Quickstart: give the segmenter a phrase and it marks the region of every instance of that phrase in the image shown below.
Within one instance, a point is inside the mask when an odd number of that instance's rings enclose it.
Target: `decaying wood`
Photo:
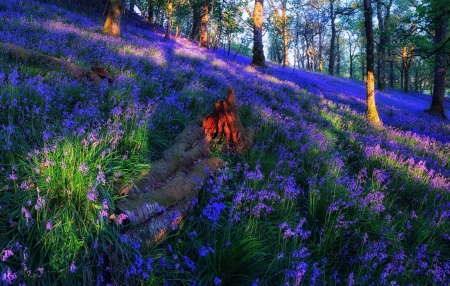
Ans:
[[[152,244],[161,240],[172,230],[176,229],[181,220],[187,215],[192,205],[193,199],[197,196],[201,186],[216,170],[221,164],[221,160],[211,155],[210,141],[218,137],[222,137],[226,140],[227,151],[234,150],[238,152],[244,152],[248,150],[251,142],[241,123],[236,106],[233,90],[229,88],[227,100],[223,100],[216,103],[214,111],[203,120],[203,127],[193,123],[186,127],[181,134],[176,137],[172,146],[163,152],[162,158],[153,164],[149,170],[141,175],[136,183],[131,186],[120,188],[120,194],[127,195],[116,203],[117,210],[126,214],[128,218],[127,223],[133,226],[127,234],[147,244]]]
[[[185,218],[191,206],[192,199],[198,195],[198,191],[201,185],[217,168],[221,163],[220,159],[212,156],[202,127],[192,123],[184,129],[182,133],[175,138],[172,146],[163,152],[162,158],[153,164],[148,172],[144,173],[134,185],[122,189],[120,194],[128,194],[125,198],[118,201],[117,206],[118,211],[125,213],[129,218],[128,222],[134,226],[130,232],[132,236],[137,236],[142,240],[148,242],[155,242],[164,237],[174,225],[174,220]]]
[[[251,142],[251,132],[245,131],[240,119],[237,108],[233,88],[228,88],[228,95],[227,99],[218,101],[215,105],[215,109],[211,114],[207,115],[203,121],[203,127],[207,136],[207,143],[216,138],[222,138],[226,140],[225,151],[236,151],[239,153],[245,153],[250,148]]]
[[[86,79],[97,84],[101,83],[103,78],[107,78],[110,83],[114,81],[114,77],[107,72],[105,68],[101,67],[92,67],[91,70],[83,68],[72,63],[31,50],[22,48],[12,44],[8,43],[0,43],[0,53],[6,54],[10,57],[15,59],[21,62],[28,62],[41,64],[49,66],[58,67],[62,69],[66,73],[78,80]]]

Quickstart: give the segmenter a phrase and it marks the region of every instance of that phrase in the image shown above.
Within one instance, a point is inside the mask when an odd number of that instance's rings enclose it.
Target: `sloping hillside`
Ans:
[[[86,15],[33,0],[0,0],[0,41],[61,59],[88,69],[92,66],[103,66],[117,79],[110,85],[106,79],[99,85],[75,79],[59,68],[22,60],[6,53],[0,54],[0,180],[0,270],[3,284],[77,284],[208,285],[246,285],[355,284],[448,284],[450,275],[450,194],[450,124],[422,112],[430,104],[424,95],[408,95],[394,91],[376,94],[383,128],[373,128],[364,119],[364,83],[275,66],[259,70],[249,66],[250,59],[239,56],[234,59],[226,58],[224,51],[210,52],[184,39],[164,41],[163,35],[127,24],[120,39],[100,34],[104,19],[97,15]],[[117,185],[132,185],[141,172],[150,168],[188,123],[197,122],[211,110],[217,100],[225,98],[228,86],[234,89],[243,125],[253,128],[255,136],[251,150],[245,155],[214,153],[225,162],[220,170],[199,187],[200,193],[188,218],[166,240],[150,247],[128,235],[132,225],[110,215],[116,212]]]

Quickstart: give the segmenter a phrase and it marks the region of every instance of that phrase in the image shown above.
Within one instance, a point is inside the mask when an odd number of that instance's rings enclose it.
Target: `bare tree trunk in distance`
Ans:
[[[208,46],[207,25],[208,27],[208,8],[209,2],[208,0],[204,0],[201,19],[201,27],[200,46],[203,47],[207,48]]]
[[[154,12],[154,8],[153,4],[154,0],[148,0],[148,19],[149,23],[153,24],[154,22],[154,18],[153,16]]]
[[[255,0],[255,5],[253,15],[254,24],[253,47],[253,56],[251,65],[263,67],[266,66],[264,53],[263,46],[262,36],[263,18],[263,6],[264,0]]]
[[[106,19],[102,32],[109,35],[114,36],[120,36],[120,28],[121,14],[123,7],[123,1],[121,0],[110,0],[108,7],[107,19]]]
[[[366,35],[366,48],[367,70],[366,88],[367,116],[369,122],[373,124],[378,126],[382,124],[377,112],[375,100],[375,89],[374,66],[374,39],[372,17],[373,12],[371,4],[371,0],[364,0],[364,20]]]
[[[377,16],[380,33],[379,37],[378,50],[378,65],[377,69],[378,79],[378,90],[383,91],[386,89],[386,74],[385,70],[386,60],[386,46],[390,41],[388,28],[390,19],[390,11],[393,1],[391,0],[387,3],[382,2],[382,0],[376,0],[377,6]],[[385,6],[386,11],[383,16],[382,6]]]
[[[445,94],[446,72],[446,58],[445,49],[443,48],[436,52],[435,57],[434,80],[433,90],[432,101],[430,108],[426,111],[430,113],[434,113],[439,114],[442,118],[447,119],[445,112],[444,105]],[[447,30],[449,18],[448,13],[442,13],[442,16],[436,19],[436,24],[434,42],[437,45],[446,39],[448,31]]]
[[[283,47],[283,68],[287,66],[288,68],[289,66],[289,59],[288,55],[289,47],[289,36],[287,28],[288,28],[287,25],[286,4],[287,0],[283,2],[282,17],[282,27]]]
[[[334,75],[335,55],[335,51],[336,31],[336,27],[335,23],[336,15],[334,12],[334,0],[329,0],[330,5],[330,9],[331,29],[330,50],[329,65],[329,69],[328,71],[329,75]]]
[[[413,62],[414,52],[414,48],[411,44],[410,49],[405,45],[403,49],[402,56],[402,65],[404,72],[404,92],[407,93],[409,92],[409,80],[410,82],[409,75],[409,71],[411,66]]]
[[[168,0],[167,9],[167,26],[165,36],[165,40],[169,40],[170,38],[171,31],[172,27],[172,12],[173,8],[172,4],[172,0]]]

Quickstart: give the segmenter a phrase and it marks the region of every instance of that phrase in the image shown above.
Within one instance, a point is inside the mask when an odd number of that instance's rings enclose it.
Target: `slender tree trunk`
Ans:
[[[386,89],[386,74],[385,70],[386,58],[386,46],[389,42],[389,34],[388,27],[390,19],[390,10],[393,1],[391,0],[387,4],[382,2],[382,0],[377,0],[377,16],[380,33],[379,37],[378,50],[378,64],[377,68],[378,82],[378,89],[382,91]],[[382,6],[385,6],[386,10],[383,18]]]
[[[289,45],[289,37],[287,28],[287,22],[286,9],[285,4],[286,6],[286,1],[284,1],[283,4],[284,6],[282,10],[282,26],[283,48],[283,68],[287,66],[289,66],[289,59],[288,55]]]
[[[167,9],[167,26],[165,35],[165,39],[168,40],[170,39],[171,30],[172,26],[172,12],[173,8],[172,4],[172,0],[168,0]]]
[[[392,88],[394,87],[394,61],[392,57],[391,59],[391,53],[389,53],[389,58],[390,56],[389,63],[389,87]]]
[[[350,56],[350,68],[349,66],[350,72],[349,70],[350,74],[350,78],[353,78],[353,56]]]
[[[375,95],[374,62],[374,37],[373,30],[372,17],[373,11],[371,5],[371,0],[364,0],[364,10],[365,21],[366,42],[367,40],[366,47],[367,71],[366,91],[367,111],[367,117],[370,122],[375,125],[380,125],[382,124],[377,111],[375,100]]]
[[[365,62],[363,56],[364,55],[359,56],[361,57],[361,75],[363,80],[364,80],[366,76],[365,71]]]
[[[334,0],[329,0],[330,5],[330,9],[331,29],[330,50],[329,61],[329,72],[328,70],[329,75],[334,75],[335,55],[335,49],[336,29],[335,20],[336,16],[334,12]]]
[[[154,15],[154,0],[148,0],[148,19],[149,23],[153,24],[155,20]]]
[[[409,92],[409,80],[410,82],[409,75],[409,70],[412,65],[413,61],[414,53],[414,48],[412,45],[408,50],[408,46],[404,46],[402,56],[402,65],[404,72],[404,92],[407,93]]]
[[[214,5],[215,1],[213,0],[211,0],[211,13],[210,22],[209,24],[210,28],[207,39],[208,45],[208,47],[212,45],[212,39],[213,23],[214,9]]]
[[[179,32],[179,25],[181,18],[181,5],[178,5],[177,8],[177,14],[176,27],[175,38],[178,38]]]
[[[121,12],[123,8],[123,1],[121,0],[110,0],[108,7],[107,19],[106,20],[103,29],[103,33],[113,36],[120,36],[120,30]]]
[[[263,46],[262,36],[263,18],[263,8],[264,0],[255,0],[255,5],[253,15],[254,24],[253,47],[253,52],[252,65],[257,66],[266,66],[264,53]]]
[[[337,61],[336,70],[338,77],[340,74],[341,61],[340,50],[340,32],[336,37],[336,55]]]
[[[129,17],[133,17],[132,16],[134,12],[134,8],[136,0],[130,0],[129,13]]]
[[[208,46],[207,25],[208,27],[208,10],[209,0],[204,0],[201,19],[201,31],[200,42],[200,46],[203,47],[207,48]]]

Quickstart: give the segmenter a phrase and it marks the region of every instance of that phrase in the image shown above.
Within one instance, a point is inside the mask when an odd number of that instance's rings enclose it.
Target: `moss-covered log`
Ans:
[[[33,50],[25,49],[9,43],[0,43],[0,53],[8,55],[11,58],[20,62],[26,62],[44,65],[52,67],[60,68],[66,73],[74,78],[79,80],[86,79],[93,82],[97,84],[101,82],[103,78],[107,78],[110,83],[115,79],[107,72],[105,68],[101,67],[93,67],[90,69],[86,69],[72,63],[53,57],[43,54]]]

